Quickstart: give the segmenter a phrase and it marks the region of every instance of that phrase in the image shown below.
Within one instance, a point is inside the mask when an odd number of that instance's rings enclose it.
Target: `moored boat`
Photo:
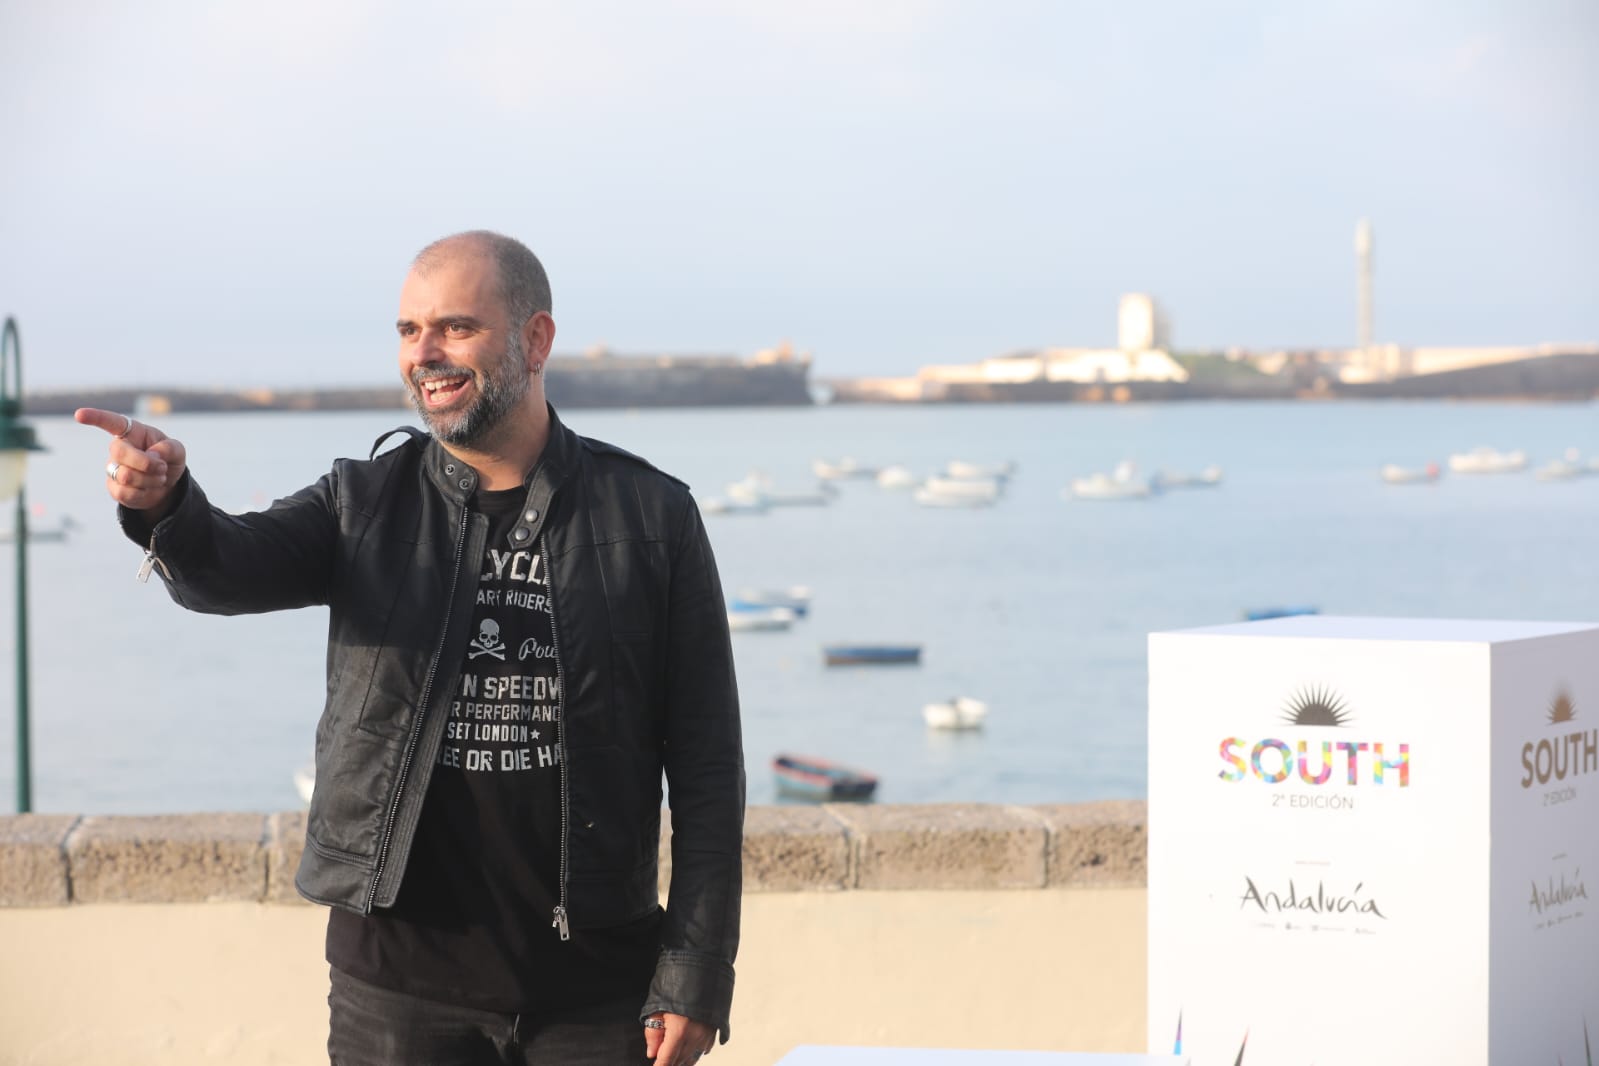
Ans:
[[[1006,480],[1015,472],[1015,462],[992,463],[988,464],[959,460],[953,460],[946,464],[945,476],[953,479],[970,480]]]
[[[1479,446],[1467,452],[1450,454],[1449,467],[1452,472],[1478,474],[1509,473],[1522,471],[1528,464],[1526,453],[1519,451],[1501,452],[1491,446]]]
[[[1085,500],[1105,500],[1144,499],[1154,494],[1156,489],[1149,479],[1138,476],[1134,463],[1123,460],[1110,474],[1096,473],[1087,477],[1072,479],[1068,491],[1072,497]]]
[[[812,462],[812,470],[818,478],[829,481],[853,478],[874,478],[878,473],[877,467],[864,464],[850,457],[846,457],[835,462],[818,459]]]
[[[68,514],[62,517],[59,522],[52,526],[42,526],[30,523],[27,530],[27,540],[31,543],[58,543],[67,541],[81,526]],[[0,543],[14,543],[16,539],[15,529],[0,530]]]
[[[970,478],[930,477],[923,483],[923,487],[930,491],[941,495],[984,498],[991,500],[997,498],[1003,486],[1001,480],[994,478]]]
[[[777,607],[787,608],[799,616],[804,616],[808,613],[812,598],[812,590],[807,586],[796,585],[783,588],[742,588],[730,603],[730,607],[735,610],[759,609]]]
[[[1151,491],[1164,491],[1172,489],[1199,488],[1216,487],[1222,482],[1223,473],[1220,467],[1212,465],[1206,467],[1196,474],[1161,470],[1152,475],[1150,481]]]
[[[729,483],[726,489],[728,498],[741,502],[769,507],[802,506],[823,506],[829,503],[836,497],[837,489],[828,483],[819,483],[812,489],[779,489],[768,475],[760,472],[752,472],[740,481]]]
[[[839,800],[863,801],[871,798],[879,781],[875,775],[815,757],[790,754],[778,754],[773,760],[772,767],[779,794],[818,801]]]
[[[1558,459],[1538,468],[1534,473],[1535,479],[1539,481],[1560,481],[1571,480],[1588,475],[1589,471],[1588,467],[1584,464],[1563,459]]]
[[[762,632],[785,631],[791,628],[797,616],[793,610],[785,607],[768,607],[736,608],[727,611],[730,632]]]
[[[997,498],[991,496],[948,494],[937,492],[924,486],[913,489],[912,499],[920,506],[934,508],[959,508],[972,509],[992,506]]]
[[[994,478],[965,478],[933,477],[927,479],[914,494],[916,501],[926,506],[981,506],[993,503],[999,498],[1004,483]]]
[[[891,465],[880,470],[876,476],[876,481],[879,487],[887,489],[901,489],[914,487],[918,484],[920,479],[906,467],[901,465]]]
[[[896,664],[911,665],[920,663],[922,649],[920,645],[878,644],[834,644],[823,647],[825,665]]]
[[[987,703],[970,697],[958,696],[946,701],[925,704],[922,710],[924,720],[929,728],[951,730],[969,730],[981,728],[985,721],[988,710]]]
[[[765,499],[743,500],[731,498],[710,498],[703,501],[700,505],[702,511],[707,514],[738,515],[764,515],[769,507]]]
[[[1385,483],[1394,484],[1412,484],[1437,482],[1441,472],[1438,464],[1430,462],[1423,467],[1409,468],[1394,464],[1385,464],[1380,471],[1380,476]]]

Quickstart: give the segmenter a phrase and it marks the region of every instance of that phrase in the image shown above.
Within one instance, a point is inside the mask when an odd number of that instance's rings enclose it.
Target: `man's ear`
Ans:
[[[555,334],[555,324],[551,315],[544,311],[540,311],[529,317],[522,327],[522,339],[529,370],[542,366],[552,351]]]

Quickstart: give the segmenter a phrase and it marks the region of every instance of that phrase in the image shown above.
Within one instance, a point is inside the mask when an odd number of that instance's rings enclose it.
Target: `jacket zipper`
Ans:
[[[462,509],[450,589],[445,608],[438,645],[431,661],[398,773],[396,786],[386,820],[375,867],[363,912],[368,914],[372,911],[377,890],[388,859],[398,810],[419,741],[437,671],[446,643],[462,564],[470,514],[470,504],[464,504]]]
[[[167,580],[171,581],[171,574],[165,563],[155,554],[155,536],[152,532],[144,558],[136,574],[137,580],[146,584],[154,567],[159,565]]]
[[[558,879],[558,901],[554,909],[552,927],[558,929],[562,942],[571,939],[567,912],[568,894],[568,850],[570,826],[570,805],[565,738],[565,721],[567,709],[567,696],[561,664],[560,645],[556,618],[553,579],[553,572],[546,539],[541,534],[540,545],[545,575],[547,600],[550,610],[551,638],[555,664],[560,714],[556,724],[556,737],[560,798],[560,837]]]

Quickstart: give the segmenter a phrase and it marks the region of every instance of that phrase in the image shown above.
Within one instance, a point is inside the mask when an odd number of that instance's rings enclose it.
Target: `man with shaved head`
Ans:
[[[84,408],[76,419],[112,434],[106,481],[122,525],[182,607],[222,615],[326,604],[330,611],[327,699],[316,733],[317,774],[297,888],[330,909],[326,949],[331,969],[329,1054],[335,1064],[523,1063],[685,1066],[727,1039],[739,921],[744,775],[736,688],[721,587],[703,526],[687,487],[634,455],[568,430],[546,400],[542,374],[555,334],[548,280],[537,258],[517,240],[478,230],[438,240],[418,254],[402,288],[397,325],[401,377],[428,433],[404,427],[405,443],[364,461],[340,460],[316,483],[255,514],[231,515],[209,506],[179,441],[124,414]],[[672,875],[665,909],[656,890],[663,772],[672,802]]]

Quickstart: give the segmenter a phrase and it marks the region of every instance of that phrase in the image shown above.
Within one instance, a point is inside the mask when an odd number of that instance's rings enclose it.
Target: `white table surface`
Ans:
[[[789,1052],[774,1066],[920,1066],[978,1066],[983,1063],[1001,1066],[1169,1066],[1178,1061],[1175,1057],[1139,1054],[1102,1054],[1051,1052],[809,1046],[800,1046]]]

